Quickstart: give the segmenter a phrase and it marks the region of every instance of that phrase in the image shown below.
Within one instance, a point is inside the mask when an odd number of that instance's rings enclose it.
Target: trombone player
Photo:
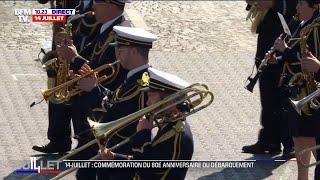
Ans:
[[[116,47],[116,56],[122,67],[128,71],[126,78],[116,90],[112,91],[101,86],[98,86],[97,79],[95,76],[86,78],[80,81],[78,85],[80,89],[88,92],[88,99],[96,102],[96,108],[101,108],[105,111],[105,115],[103,117],[102,122],[111,122],[144,108],[146,103],[147,98],[146,93],[140,90],[144,87],[142,79],[146,78],[143,73],[147,72],[150,67],[149,62],[149,52],[152,47],[153,43],[157,38],[157,36],[143,29],[130,27],[114,26],[113,31],[116,36],[116,42],[109,44]],[[111,147],[126,139],[134,134],[137,123],[134,123],[118,132],[110,139],[108,146]],[[132,170],[128,169],[121,169],[115,170],[104,175],[109,177],[107,178],[122,179],[132,179],[134,175]],[[126,146],[123,146],[117,149],[118,153],[128,154],[131,153],[131,149]],[[81,68],[80,73],[85,74],[93,70],[87,65]],[[94,151],[96,155],[98,150]]]
[[[191,160],[193,152],[193,138],[189,124],[184,119],[175,121],[173,121],[174,115],[180,112],[191,111],[190,110],[188,103],[178,104],[160,113],[159,117],[155,119],[152,114],[140,120],[136,128],[136,134],[130,138],[129,144],[132,148],[132,154],[121,154],[112,152],[108,149],[100,150],[99,153],[101,159],[110,160]],[[150,81],[147,89],[148,99],[146,104],[149,106],[154,104],[160,101],[166,97],[188,86],[188,83],[178,77],[150,68],[149,71]],[[167,168],[165,169],[139,169],[135,171],[135,178],[143,180],[153,179],[154,180],[160,179],[173,180],[184,180],[188,169],[173,169]],[[163,118],[166,118],[166,123],[155,123],[154,120]],[[152,137],[152,128],[159,127],[156,135]],[[163,106],[170,105],[170,103]],[[176,102],[170,102],[174,104]]]

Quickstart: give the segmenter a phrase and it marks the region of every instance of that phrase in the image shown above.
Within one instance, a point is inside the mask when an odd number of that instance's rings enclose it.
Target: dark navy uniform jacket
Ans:
[[[316,110],[310,109],[311,116],[307,116],[302,111],[302,116],[298,115],[291,105],[287,105],[287,108],[290,113],[289,114],[290,124],[293,137],[301,136],[308,137],[312,137],[319,136],[319,130],[320,126],[319,119],[320,111]],[[284,88],[289,84],[289,80],[293,77],[293,74],[297,73],[302,72],[299,58],[301,57],[300,43],[298,39],[294,39],[288,42],[288,46],[291,47],[286,49],[282,54],[282,64],[285,64],[287,67],[283,67],[284,72],[287,76],[284,81]],[[315,41],[313,31],[309,35],[307,39],[307,50],[311,52],[315,56],[319,59],[319,50],[320,44],[315,44]],[[319,16],[318,12],[309,20],[303,23],[301,23],[294,33],[293,38],[300,38],[300,32],[305,30],[303,29],[311,24],[313,20]],[[287,96],[291,98],[295,98],[301,89],[299,87],[295,87],[288,86],[290,87],[286,89],[292,91],[287,91]],[[313,74],[316,81],[320,82],[320,72]],[[318,38],[320,35],[318,31]],[[316,53],[318,50],[318,54]],[[290,70],[288,70],[288,66]]]
[[[192,158],[194,148],[193,145],[193,137],[190,128],[189,124],[185,121],[176,121],[178,122],[169,123],[163,126],[157,133],[153,140],[151,137],[151,130],[144,130],[140,131],[134,136],[130,140],[130,146],[132,147],[133,153],[130,159],[137,160],[191,160]],[[172,180],[182,180],[186,177],[187,169],[172,169],[168,168],[162,169],[136,169],[136,175],[137,179],[148,180],[152,179],[153,180],[161,179]],[[129,157],[122,154],[117,154],[116,159],[120,160],[127,159]]]
[[[135,112],[145,107],[146,101],[147,101],[147,97],[145,92],[140,89],[144,87],[142,87],[139,82],[141,79],[143,74],[148,71],[149,65],[143,65],[139,71],[133,74],[124,81],[120,87],[113,92],[100,87],[96,88],[91,92],[92,98],[98,100],[96,102],[97,106],[103,104],[103,105],[107,111],[104,116],[103,122],[110,122],[126,116]],[[123,140],[133,135],[136,131],[137,123],[132,123],[131,125],[116,133],[109,142],[108,147],[111,147]],[[131,152],[131,147],[123,146],[117,150],[117,152],[126,153],[124,154]],[[107,95],[108,99],[105,98]]]
[[[114,21],[112,25],[105,30],[102,34],[100,34],[81,51],[80,54],[81,56],[75,58],[73,63],[71,63],[71,69],[77,72],[81,68],[84,63],[87,63],[93,69],[94,69],[104,64],[112,63],[116,61],[115,51],[114,47],[109,46],[109,43],[114,42],[113,34],[112,29],[113,31],[113,26],[118,25],[124,22],[125,20],[123,16],[121,16]],[[123,69],[120,64],[115,68],[116,72],[115,75],[111,79],[106,82],[102,85],[111,90],[114,90],[119,87],[126,77],[127,70]],[[112,71],[108,70],[98,75],[106,74],[110,74]]]
[[[76,47],[79,52],[82,51],[85,46],[89,43],[98,35],[99,35],[101,24],[96,21],[95,16],[87,16],[85,17],[80,19],[72,23],[73,35],[72,33],[73,39],[73,43]],[[80,0],[79,5],[75,8],[77,14],[82,14],[92,10],[93,1],[91,0],[87,0],[90,1],[88,5],[84,7],[84,1],[88,1],[86,0]]]
[[[289,66],[295,74],[296,73],[301,72],[301,68],[299,59],[298,58],[299,55],[301,55],[300,49],[300,45],[298,41],[297,40],[293,40],[289,42],[288,41],[288,46],[294,46],[291,48],[287,48],[282,54],[282,60],[289,63]],[[316,55],[316,47],[320,48],[319,47],[320,44],[315,44],[313,31],[308,37],[307,40],[307,45],[308,51],[310,51],[315,57]],[[300,34],[301,30],[307,26],[312,23],[313,20],[319,16],[319,14],[315,14],[311,19],[306,22],[305,22],[302,24],[300,24],[294,33],[292,38],[300,38]],[[317,73],[316,76],[316,80],[318,80],[319,82],[320,78],[319,73]],[[320,36],[320,33],[318,33],[318,36]],[[320,55],[318,51],[318,56]]]
[[[266,52],[272,47],[274,42],[277,37],[279,37],[283,30],[281,23],[277,14],[277,12],[283,14],[287,22],[288,23],[296,13],[296,9],[297,0],[275,0],[274,3],[274,7],[269,10],[261,23],[257,28],[258,40],[256,56],[256,60],[261,61],[264,57]]]

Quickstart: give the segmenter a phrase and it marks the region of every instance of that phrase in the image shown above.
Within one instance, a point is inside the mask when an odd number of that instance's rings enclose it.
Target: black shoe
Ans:
[[[259,154],[266,154],[268,152],[270,154],[277,154],[281,153],[281,149],[280,145],[271,144],[267,145],[263,144],[259,142],[256,143],[256,144],[245,146],[242,149],[244,153]]]
[[[282,156],[283,159],[288,160],[292,158],[295,158],[295,151],[293,147],[284,147],[283,153]]]
[[[71,144],[67,145],[64,144],[63,146],[54,144],[55,143],[49,142],[48,144],[44,145],[36,145],[32,147],[33,150],[44,153],[64,153],[70,150],[71,150]]]

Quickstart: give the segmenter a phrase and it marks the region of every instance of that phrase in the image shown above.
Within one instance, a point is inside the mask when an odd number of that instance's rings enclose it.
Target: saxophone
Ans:
[[[302,68],[302,72],[297,73],[293,75],[289,82],[289,86],[297,86],[299,90],[297,96],[294,100],[300,100],[312,93],[318,89],[318,84],[315,80],[314,78],[314,74],[309,72]],[[307,37],[306,33],[302,31],[300,35],[300,39],[299,41],[301,57],[303,58],[307,56],[308,51],[307,44]],[[314,100],[309,103],[310,104],[305,104],[302,108],[302,113],[303,111],[305,115],[312,115],[311,110],[312,109],[316,109],[317,106],[319,106],[319,102],[315,99]]]
[[[57,57],[49,60],[43,60],[43,65],[46,70],[48,75],[48,79],[47,83],[48,89],[51,89],[62,84],[63,84],[68,81],[68,76],[70,67],[70,63],[68,60]],[[72,16],[69,17],[65,26],[64,31],[58,33],[64,33],[66,38],[65,43],[66,43],[68,39],[72,39],[72,22],[73,22],[78,19],[82,18],[86,16],[93,16],[94,12],[90,11],[83,14],[79,14]],[[68,87],[65,88],[62,88],[58,91],[54,93],[55,94],[48,99],[46,100],[48,100],[52,103],[56,104],[60,104],[64,102],[62,99],[65,99],[68,94]]]

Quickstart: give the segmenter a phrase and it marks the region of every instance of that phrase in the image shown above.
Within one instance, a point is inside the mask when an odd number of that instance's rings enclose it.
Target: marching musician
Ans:
[[[94,11],[97,22],[102,24],[97,37],[91,42],[79,53],[76,48],[69,39],[66,44],[60,44],[57,48],[58,55],[63,59],[71,62],[70,64],[72,71],[73,69],[72,77],[77,76],[75,74],[81,74],[77,71],[85,64],[89,64],[90,68],[96,68],[104,64],[108,64],[113,62],[116,60],[114,47],[109,46],[109,43],[114,41],[114,37],[112,31],[113,26],[118,25],[130,25],[127,19],[124,18],[124,7],[127,0],[113,0],[109,1],[99,0],[94,0],[92,7]],[[48,138],[50,142],[43,146],[33,146],[34,150],[46,153],[64,152],[70,150],[71,146],[71,135],[70,118],[72,118],[73,122],[75,136],[78,140],[78,147],[93,139],[92,133],[88,133],[90,128],[87,122],[87,118],[91,104],[90,100],[87,101],[85,93],[83,95],[73,98],[71,103],[68,107],[61,105],[52,105],[61,107],[62,110],[52,112],[51,117],[49,114],[49,119]],[[126,77],[127,71],[119,65],[115,67],[116,71],[111,80],[103,84],[107,88],[114,91]]]
[[[85,46],[93,40],[99,33],[102,24],[97,21],[95,17],[96,16],[87,16],[85,17],[80,19],[72,24],[73,29],[72,40],[73,38],[73,43],[77,49],[78,52],[81,52]],[[92,11],[93,1],[94,0],[80,0],[79,5],[75,8],[77,13],[82,14]]]
[[[193,139],[189,124],[183,119],[181,120],[173,121],[174,117],[169,115],[182,111],[190,111],[188,105],[184,104],[179,104],[161,113],[166,119],[166,123],[160,123],[156,135],[152,137],[152,130],[154,127],[154,121],[150,118],[145,118],[140,120],[137,126],[135,135],[131,137],[129,143],[132,148],[132,154],[121,154],[113,152],[107,149],[99,152],[101,159],[110,160],[191,160],[193,152]],[[148,96],[147,105],[150,106],[162,100],[166,97],[190,85],[180,78],[170,74],[150,68],[149,69],[150,81],[148,87]],[[147,180],[151,179],[155,180],[159,179],[174,180],[181,180],[185,178],[188,169],[161,168],[163,169],[137,169],[135,172],[135,179]],[[169,103],[165,105],[171,105]]]
[[[317,27],[307,30],[309,25],[317,18],[319,18],[319,0],[300,0],[296,8],[300,20],[302,21],[293,35],[292,40],[287,43],[279,38],[274,43],[275,49],[281,52],[281,58],[273,58],[273,62],[277,59],[284,61],[283,70],[284,77],[280,82],[284,84],[283,86],[288,89],[288,97],[295,98],[298,96],[304,96],[308,94],[302,94],[304,89],[307,89],[308,92],[311,86],[307,85],[315,82],[313,80],[320,81],[319,70],[319,62],[317,58],[319,59],[319,32],[317,35]],[[288,106],[289,116],[289,124],[291,133],[293,137],[296,155],[302,150],[316,145],[315,137],[319,136],[320,122],[320,112],[313,109],[308,106],[308,109],[303,111],[301,116],[290,106]],[[301,163],[308,164],[310,163],[310,152],[308,152],[299,157],[300,161],[297,161],[298,169],[298,179],[308,179],[308,168],[304,167]],[[304,76],[312,77],[311,82],[307,82],[303,84],[292,84],[293,80],[292,77],[296,77],[298,72],[302,72]],[[304,35],[306,35],[305,46],[300,44],[304,42],[303,39]],[[315,157],[317,152],[312,152]],[[305,52],[304,47],[306,47],[307,53]]]
[[[145,107],[145,104],[147,100],[146,93],[140,90],[144,87],[142,82],[143,74],[148,71],[150,65],[148,64],[149,60],[149,52],[152,47],[152,43],[158,38],[155,35],[143,29],[130,27],[116,26],[112,28],[116,35],[116,42],[111,44],[111,45],[116,47],[116,56],[123,68],[129,71],[125,79],[122,83],[120,87],[113,91],[110,90],[98,85],[96,77],[91,77],[85,78],[79,82],[79,88],[89,93],[90,97],[87,99],[93,101],[92,104],[96,103],[97,107],[101,107],[101,105],[106,112],[102,121],[103,122],[110,122],[133,113]],[[133,124],[120,131],[113,136],[109,142],[108,147],[111,147],[126,139],[134,134],[137,123],[133,123]],[[100,176],[116,179],[131,179],[134,175],[132,170],[128,169],[122,169],[120,170],[112,170],[112,172],[100,172],[99,175]],[[125,154],[131,154],[131,149],[126,146],[123,146],[117,149],[117,152]],[[80,72],[84,74],[91,71],[90,66],[83,66]]]
[[[308,52],[307,56],[301,58],[301,68],[306,70],[311,73],[316,73],[314,74],[320,75],[320,60],[315,57],[311,52]],[[316,180],[320,179],[320,165],[318,164],[315,169],[314,180]],[[320,161],[320,150],[317,150],[316,154],[317,154],[316,160],[319,161]],[[320,137],[318,133],[316,139],[316,144],[319,145],[320,145]]]
[[[32,147],[33,150],[45,153],[55,153],[59,152],[60,153],[68,151],[71,149],[71,138],[70,140],[71,129],[67,127],[71,125],[64,123],[70,121],[69,107],[63,104],[55,104],[48,101],[48,114],[49,124],[48,129],[47,136],[50,141],[47,145],[36,145]],[[55,35],[60,31],[63,26],[63,23],[53,23],[53,31],[52,50],[46,53],[42,61],[45,62],[58,56],[56,50],[56,45],[61,43],[56,40]],[[38,0],[39,3],[44,4],[50,1],[52,8],[61,9],[73,9],[79,4],[79,0],[70,1],[68,0],[56,0],[54,6],[54,0]],[[47,70],[48,79],[56,79],[56,70]]]
[[[259,79],[260,98],[261,106],[261,115],[260,119],[262,128],[260,130],[257,143],[245,146],[241,149],[246,153],[259,154],[263,154],[267,152],[271,154],[277,154],[281,152],[281,142],[284,146],[283,153],[283,157],[287,158],[293,151],[292,138],[288,135],[284,134],[287,128],[286,124],[286,119],[282,117],[280,95],[276,82],[281,72],[281,65],[271,65],[274,67],[267,66]],[[255,61],[256,67],[259,67],[261,61],[265,56],[266,52],[272,47],[274,41],[283,31],[277,12],[283,14],[288,23],[296,12],[295,7],[298,0],[266,0],[250,1],[246,1],[251,4],[251,8],[257,7],[257,16],[252,23],[252,32],[258,34],[257,45],[257,49],[255,57]]]

